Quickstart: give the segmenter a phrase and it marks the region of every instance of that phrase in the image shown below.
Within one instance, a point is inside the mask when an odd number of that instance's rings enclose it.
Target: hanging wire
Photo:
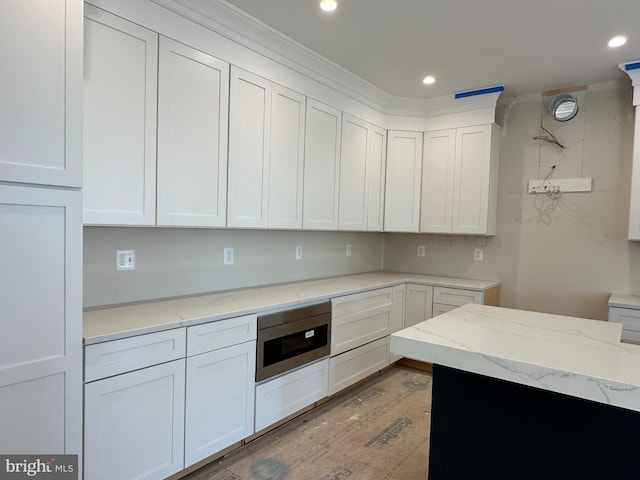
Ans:
[[[565,148],[552,133],[544,127],[545,126],[540,125],[540,129],[546,133],[546,135],[534,136],[533,139],[538,140],[542,140],[555,145],[564,150]]]

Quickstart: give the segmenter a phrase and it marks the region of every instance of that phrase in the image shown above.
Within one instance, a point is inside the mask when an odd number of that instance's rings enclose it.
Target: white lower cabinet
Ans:
[[[329,359],[324,359],[260,384],[256,386],[255,419],[255,431],[257,432],[273,424],[327,396],[328,388],[328,381]]]
[[[640,297],[627,295],[612,294],[609,299],[609,307],[608,322],[622,323],[621,342],[640,344]]]
[[[186,389],[185,442],[185,468],[230,446],[253,434],[256,342],[251,341],[194,356],[187,359]]]
[[[330,358],[329,363],[329,395],[332,395],[353,384],[386,367],[389,363],[389,336],[385,337],[337,356]]]
[[[391,315],[392,322],[391,323],[391,334],[404,329],[406,306],[407,284],[395,285],[392,291],[393,305]],[[390,352],[389,355],[389,364],[390,364],[402,358],[402,355],[394,354]]]
[[[433,294],[432,315],[433,317],[470,303],[481,304],[484,302],[484,295],[482,291],[475,291],[456,288],[444,287],[433,287]]]
[[[391,334],[393,327],[392,317],[393,303],[393,296],[392,287],[385,288],[349,295],[332,299],[332,321],[331,344],[331,355],[334,356]]]
[[[432,317],[432,313],[433,295],[434,287],[430,285],[416,284],[407,284],[405,311],[405,321],[404,326],[405,328],[419,323]]]
[[[187,328],[187,356],[185,426],[185,468],[195,463],[219,452],[254,433],[254,400],[257,321],[255,314],[201,324]]]
[[[181,359],[85,384],[85,463],[84,476],[85,480],[142,479],[155,480],[169,476],[183,469],[184,435],[185,359]]]
[[[433,304],[439,304],[450,305],[456,307],[465,305],[470,303],[481,304],[483,303],[483,292],[477,291],[445,287],[434,287],[433,292]]]
[[[347,387],[388,366],[390,362],[398,360],[398,356],[391,357],[389,351],[389,335],[403,328],[404,322],[404,309],[406,286],[403,284],[339,297],[332,299],[332,332],[329,383],[329,394],[332,395]]]
[[[433,317],[434,317],[447,312],[456,308],[458,308],[457,306],[449,305],[444,304],[434,303],[432,308],[433,312]]]

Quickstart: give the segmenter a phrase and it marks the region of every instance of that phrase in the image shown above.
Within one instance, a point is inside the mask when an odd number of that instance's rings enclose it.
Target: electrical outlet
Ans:
[[[116,270],[120,271],[123,270],[135,270],[135,250],[117,250],[116,255]]]
[[[230,248],[228,247],[223,249],[223,261],[224,265],[230,265],[234,264],[234,248]]]
[[[419,245],[417,248],[417,256],[420,257],[424,257],[426,253],[426,250],[425,245]]]
[[[351,256],[352,254],[352,248],[351,244],[347,244],[346,249],[346,256]]]
[[[301,260],[303,257],[303,246],[296,246],[295,255],[296,260]]]
[[[474,260],[477,261],[483,261],[483,248],[474,248],[473,257]]]

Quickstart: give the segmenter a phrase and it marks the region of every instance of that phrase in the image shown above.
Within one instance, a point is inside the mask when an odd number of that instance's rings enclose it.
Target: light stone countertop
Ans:
[[[85,311],[83,315],[83,337],[86,345],[164,330],[224,319],[253,313],[260,314],[326,300],[340,296],[405,283],[415,283],[480,291],[484,291],[499,285],[501,282],[425,275],[387,272],[372,272],[367,273],[295,282],[165,300]]]
[[[473,304],[469,304],[391,335],[391,351],[409,358],[441,365],[529,386],[612,405],[640,412],[640,346],[620,342],[622,324]]]

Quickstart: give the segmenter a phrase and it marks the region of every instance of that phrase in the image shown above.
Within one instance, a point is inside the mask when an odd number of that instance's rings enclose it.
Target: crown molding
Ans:
[[[409,118],[448,115],[489,108],[495,108],[500,92],[456,99],[453,94],[432,98],[417,98],[395,97],[257,19],[224,0],[149,0],[152,2],[208,29],[299,74],[323,85],[386,115],[409,117]]]
[[[622,70],[631,78],[634,92],[633,95],[633,105],[636,106],[640,105],[640,60],[636,61],[619,64],[619,68]]]
[[[376,110],[386,113],[386,109],[393,103],[393,97],[382,90],[294,40],[223,0],[150,0],[155,3],[252,51],[262,55],[312,80],[320,83]]]

